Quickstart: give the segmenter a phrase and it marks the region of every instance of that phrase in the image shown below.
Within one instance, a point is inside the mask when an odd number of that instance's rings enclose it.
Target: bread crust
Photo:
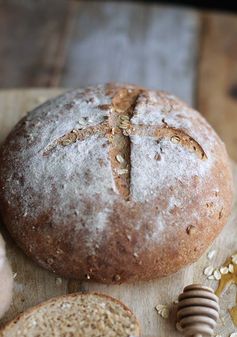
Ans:
[[[0,337],[5,335],[3,334],[7,332],[7,330],[8,330],[12,328],[19,320],[24,319],[31,315],[33,315],[42,307],[44,307],[56,302],[60,302],[64,300],[65,299],[69,300],[69,299],[80,296],[80,297],[85,296],[85,297],[89,295],[93,296],[93,295],[106,299],[119,305],[130,315],[131,315],[136,322],[137,329],[136,334],[136,336],[140,336],[141,331],[140,328],[140,324],[133,312],[122,302],[106,294],[104,294],[96,292],[88,292],[82,293],[78,292],[76,293],[67,294],[55,297],[54,297],[35,306],[26,310],[11,321],[3,325],[0,329]]]
[[[12,236],[20,247],[39,264],[57,274],[72,278],[98,281],[104,283],[118,283],[152,279],[168,275],[197,260],[219,233],[226,222],[231,211],[233,191],[231,170],[224,144],[200,114],[172,95],[159,91],[151,91],[131,85],[108,84],[69,92],[38,107],[19,122],[7,138],[0,151],[0,209],[3,220]]]

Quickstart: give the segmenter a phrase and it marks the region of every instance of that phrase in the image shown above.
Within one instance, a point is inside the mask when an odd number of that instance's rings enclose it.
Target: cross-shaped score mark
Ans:
[[[121,89],[114,96],[110,105],[102,105],[97,107],[108,112],[108,116],[104,116],[104,120],[96,125],[90,125],[88,119],[84,117],[82,127],[73,129],[68,133],[56,140],[44,150],[43,155],[49,155],[51,151],[60,146],[65,147],[78,141],[82,141],[93,135],[97,134],[108,139],[109,143],[109,155],[114,178],[117,189],[119,193],[125,200],[129,200],[130,194],[131,164],[131,136],[152,137],[159,143],[160,139],[164,138],[168,139],[173,143],[177,144],[195,152],[200,159],[206,159],[207,157],[204,151],[197,141],[191,137],[182,130],[171,127],[163,120],[163,127],[152,125],[132,124],[131,121],[138,98],[142,94],[142,90],[135,89],[133,90]],[[160,160],[160,154],[157,154],[153,160]]]

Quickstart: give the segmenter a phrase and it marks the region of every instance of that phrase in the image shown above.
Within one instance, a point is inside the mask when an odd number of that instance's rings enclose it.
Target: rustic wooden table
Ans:
[[[0,88],[5,89],[0,92],[0,143],[22,114],[46,99],[59,93],[62,89],[54,89],[50,87],[75,87],[102,82],[113,81],[136,83],[141,85],[170,91],[184,99],[199,110],[210,122],[225,142],[231,158],[237,161],[237,154],[235,150],[237,143],[237,42],[237,15],[198,11],[184,8],[136,3],[115,2],[51,0],[46,10],[46,1],[40,1],[33,6],[28,3],[17,5],[14,1],[0,4]],[[106,287],[90,286],[71,280],[62,280],[36,266],[19,251],[11,241],[2,227],[8,243],[9,253],[16,277],[14,302],[9,312],[2,322],[6,321],[28,307],[54,295],[85,289],[100,289],[122,298],[126,297],[128,304],[133,303],[132,296],[141,296],[142,287],[133,288],[115,287],[112,291]],[[153,305],[147,312],[143,325],[146,332],[167,331],[174,337],[175,332],[164,323],[157,320]],[[196,268],[182,271],[179,277],[187,282],[200,273],[206,262],[203,258]],[[156,284],[150,283],[150,296],[157,297],[154,302],[164,301],[163,293],[157,294]],[[160,283],[168,293],[173,281],[171,279]],[[44,87],[44,89],[16,90],[21,87]],[[171,290],[166,301],[174,297],[177,291]],[[224,254],[220,254],[218,263],[222,262]],[[235,249],[234,243],[228,248]],[[183,285],[182,281],[179,285],[180,291]],[[141,315],[140,308],[137,315]]]
[[[85,1],[52,0],[46,6],[46,1],[12,1],[0,2],[0,88],[32,87],[74,87],[106,81],[117,81],[137,83],[146,86],[170,91],[178,95],[200,110],[215,128],[226,143],[231,157],[237,161],[237,152],[235,148],[237,141],[237,15],[208,12],[201,12],[184,8],[168,7],[152,4],[117,2]]]

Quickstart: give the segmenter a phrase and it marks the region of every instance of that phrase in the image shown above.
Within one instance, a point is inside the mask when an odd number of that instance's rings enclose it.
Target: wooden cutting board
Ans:
[[[109,286],[85,282],[81,283],[74,280],[67,280],[57,277],[53,274],[39,267],[24,255],[16,246],[9,237],[2,225],[0,225],[0,229],[4,236],[7,242],[8,255],[15,275],[15,282],[13,302],[9,311],[0,323],[1,324],[11,319],[27,308],[54,296],[71,292],[93,290],[100,291],[111,295],[121,300],[129,306],[135,313],[141,322],[143,334],[163,337],[164,336],[174,337],[181,335],[175,330],[174,315],[174,302],[185,285],[195,282],[199,282],[216,288],[218,282],[208,280],[203,274],[204,267],[211,265],[220,267],[227,257],[237,250],[237,228],[236,224],[237,212],[236,197],[235,199],[233,211],[228,223],[211,248],[216,250],[216,254],[211,261],[207,259],[207,254],[205,254],[194,264],[182,270],[175,274],[163,279],[149,282],[115,286]],[[41,103],[47,99],[60,93],[64,90],[56,89],[36,89],[32,90],[10,90],[0,92],[0,143],[1,143],[15,123],[28,111]],[[222,310],[221,314],[222,320],[219,322],[217,331],[224,337],[235,331],[226,308],[235,304],[235,289],[228,289],[221,300],[221,304]],[[159,304],[167,304],[171,309],[171,314],[169,319],[165,320],[158,315],[154,307]],[[233,163],[233,172],[235,180],[235,186],[237,186],[237,165]]]

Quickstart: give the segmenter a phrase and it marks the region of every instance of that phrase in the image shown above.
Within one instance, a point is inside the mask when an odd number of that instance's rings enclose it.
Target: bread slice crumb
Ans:
[[[58,336],[85,337],[99,337],[103,336],[110,337],[126,337],[131,335],[140,336],[139,323],[134,315],[125,305],[109,296],[95,293],[80,294],[78,293],[55,298],[41,304],[29,310],[0,330],[0,337],[13,337],[17,336],[26,337],[53,337]]]

